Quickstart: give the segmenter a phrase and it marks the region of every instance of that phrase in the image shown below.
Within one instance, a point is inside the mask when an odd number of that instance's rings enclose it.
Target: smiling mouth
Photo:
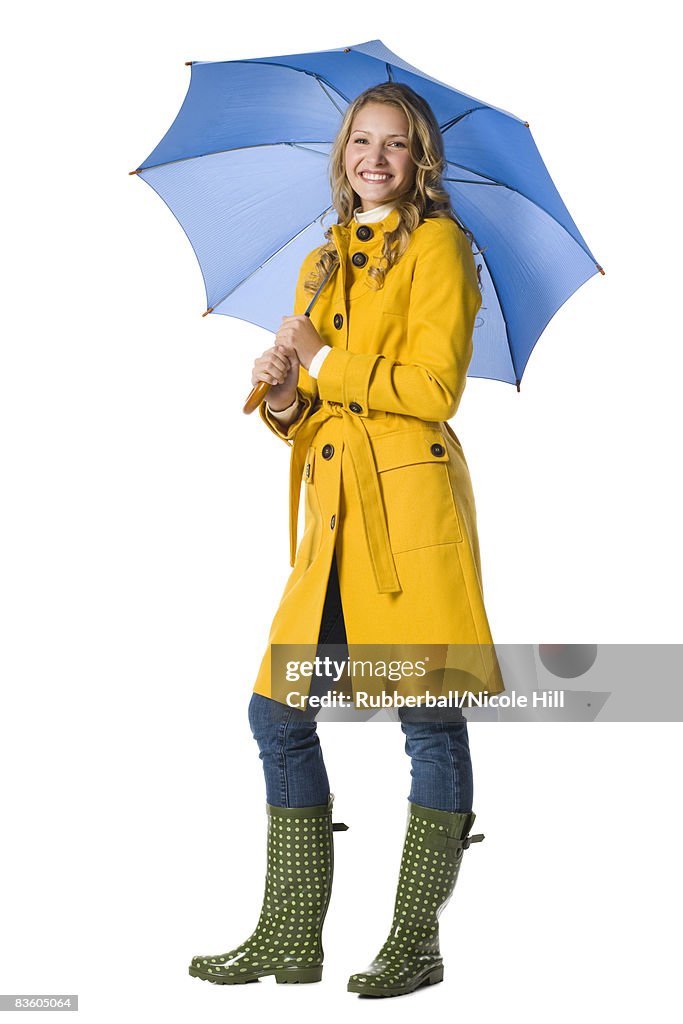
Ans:
[[[371,172],[361,172],[359,176],[364,180],[373,183],[383,183],[389,180],[392,176],[388,174],[375,174]]]

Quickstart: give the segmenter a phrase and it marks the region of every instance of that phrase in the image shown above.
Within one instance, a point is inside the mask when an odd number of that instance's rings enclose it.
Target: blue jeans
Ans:
[[[273,806],[302,807],[326,804],[330,789],[315,719],[311,714],[253,692],[248,711],[251,731],[258,745],[265,776],[267,802]],[[398,712],[405,739],[405,751],[410,758],[412,783],[408,800],[419,805],[452,812],[468,812],[472,810],[473,791],[472,770],[466,721],[460,712],[446,717],[439,708],[399,708]],[[332,562],[318,640],[318,644],[346,644],[346,638],[335,553]]]

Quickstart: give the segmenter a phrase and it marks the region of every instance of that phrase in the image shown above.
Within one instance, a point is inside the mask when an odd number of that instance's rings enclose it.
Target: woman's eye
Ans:
[[[400,141],[396,141],[389,144],[389,145],[398,146],[406,149],[406,144]],[[356,138],[353,143],[366,143],[368,139],[362,138]]]

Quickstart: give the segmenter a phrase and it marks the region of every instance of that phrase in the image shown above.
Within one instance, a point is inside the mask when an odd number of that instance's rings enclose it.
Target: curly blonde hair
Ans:
[[[459,221],[452,207],[450,197],[442,182],[446,164],[442,135],[436,117],[427,101],[405,83],[385,82],[368,88],[353,100],[347,108],[330,153],[329,172],[333,205],[337,212],[339,225],[348,226],[354,219],[354,209],[358,198],[348,181],[345,168],[345,152],[355,116],[362,107],[371,102],[392,104],[403,110],[408,122],[408,149],[416,170],[413,186],[395,201],[399,222],[393,231],[385,233],[382,254],[384,266],[369,268],[368,274],[377,289],[383,287],[385,275],[398,261],[407,248],[411,234],[424,218],[448,218],[456,222],[472,244],[475,238]],[[326,274],[339,260],[330,226],[325,233],[326,243],[318,250],[318,260],[304,283],[305,291],[315,292]],[[481,264],[476,270],[481,288]]]

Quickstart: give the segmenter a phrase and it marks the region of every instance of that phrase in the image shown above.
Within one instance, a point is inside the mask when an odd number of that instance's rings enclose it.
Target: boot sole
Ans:
[[[260,978],[274,975],[277,984],[305,984],[319,982],[322,978],[322,966],[309,968],[295,969],[274,969],[251,973],[245,975],[232,977],[222,974],[208,974],[197,968],[189,967],[188,972],[190,976],[221,985],[244,984],[251,982],[258,982]]]
[[[443,964],[432,969],[421,977],[399,988],[387,989],[372,987],[368,983],[354,982],[348,982],[347,991],[361,995],[379,998],[384,998],[409,994],[423,986],[436,984],[442,982],[444,973]]]

